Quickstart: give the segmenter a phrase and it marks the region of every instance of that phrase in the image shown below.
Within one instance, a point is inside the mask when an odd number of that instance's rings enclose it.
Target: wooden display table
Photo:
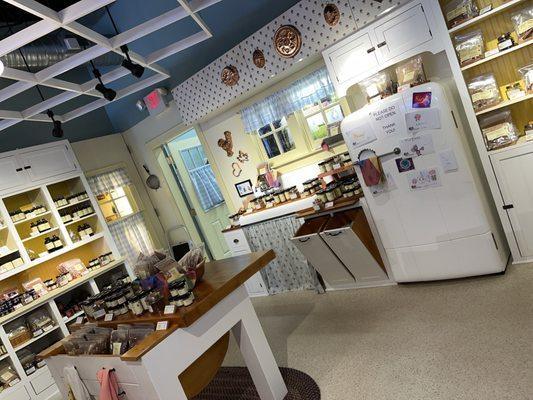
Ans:
[[[192,306],[179,308],[175,314],[167,315],[147,314],[136,318],[130,315],[124,315],[111,322],[98,322],[103,326],[112,326],[121,323],[133,323],[169,321],[168,330],[155,332],[122,356],[99,355],[77,356],[67,356],[59,342],[41,353],[41,357],[46,358],[51,372],[64,398],[68,398],[63,376],[63,367],[74,364],[92,394],[98,395],[98,385],[95,373],[102,368],[115,368],[120,385],[129,400],[183,400],[193,397],[212,379],[222,362],[227,349],[229,332],[233,333],[260,396],[261,400],[282,400],[287,393],[287,389],[247,293],[243,286],[244,282],[268,264],[276,255],[270,250],[206,263],[206,274],[194,291],[196,299]]]

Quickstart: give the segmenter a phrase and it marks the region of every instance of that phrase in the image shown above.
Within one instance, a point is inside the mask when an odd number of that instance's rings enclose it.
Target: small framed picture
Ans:
[[[240,197],[244,197],[250,195],[254,193],[252,183],[250,179],[247,180],[236,184],[235,185],[236,189]]]

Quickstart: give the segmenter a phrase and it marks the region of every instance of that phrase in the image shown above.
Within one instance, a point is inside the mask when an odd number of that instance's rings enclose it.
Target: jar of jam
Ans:
[[[171,296],[175,297],[176,296],[180,296],[184,294],[188,293],[188,286],[185,280],[179,280],[173,282],[169,285],[169,289]]]
[[[136,316],[141,316],[144,312],[144,308],[142,304],[139,296],[137,296],[133,298],[128,302],[128,307],[132,313]]]
[[[280,198],[280,202],[282,203],[286,201],[287,201],[287,199],[286,194],[284,190],[282,190],[278,191],[278,193]]]
[[[323,161],[319,163],[318,162],[318,166],[321,173],[323,173],[327,172],[326,161]]]
[[[324,203],[328,201],[327,197],[327,193],[326,190],[322,189],[317,192],[316,193],[317,199]]]

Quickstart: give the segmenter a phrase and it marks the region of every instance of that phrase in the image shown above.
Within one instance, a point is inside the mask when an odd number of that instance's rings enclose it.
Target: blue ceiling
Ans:
[[[212,38],[159,62],[164,67],[170,72],[171,77],[155,86],[139,92],[64,124],[65,139],[76,141],[124,131],[148,116],[147,112],[139,112],[135,107],[135,102],[154,88],[163,86],[173,88],[210,63],[298,2],[298,0],[223,0],[199,13],[213,34]],[[126,30],[142,22],[150,19],[177,6],[177,2],[173,0],[117,0],[109,8],[120,32]],[[0,132],[0,151],[52,141],[50,124],[30,122],[23,122]],[[157,49],[164,47],[200,30],[190,17],[136,41],[129,45],[130,49],[142,55],[146,55]],[[108,16],[101,10],[79,20],[85,25],[105,35],[112,35],[114,32]],[[22,109],[39,101],[38,93],[34,88],[0,105],[1,109]],[[90,78],[88,69],[82,67],[61,78],[83,83]],[[57,114],[76,108],[92,100],[82,95],[55,110]],[[119,89],[135,82],[135,78],[128,76],[110,84],[112,88]],[[47,97],[54,94],[53,89],[43,91]],[[149,76],[148,70],[143,77]]]

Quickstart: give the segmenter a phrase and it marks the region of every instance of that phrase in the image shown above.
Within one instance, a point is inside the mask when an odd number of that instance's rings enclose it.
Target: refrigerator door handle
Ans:
[[[512,204],[506,204],[508,205],[503,205],[503,209],[506,210],[513,209],[514,207],[514,205]]]

